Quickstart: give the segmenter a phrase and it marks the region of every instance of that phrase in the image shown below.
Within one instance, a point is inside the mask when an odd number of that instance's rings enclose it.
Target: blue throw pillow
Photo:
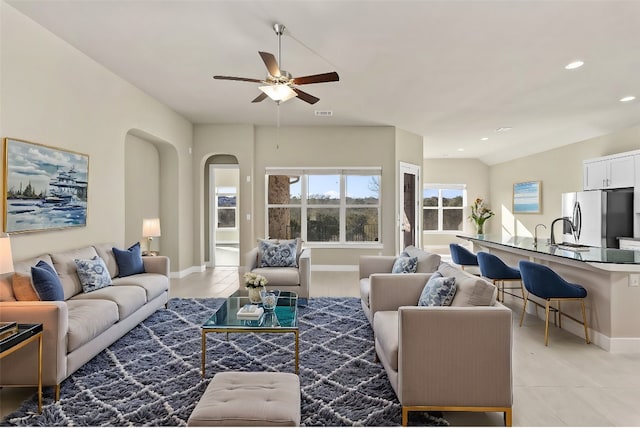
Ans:
[[[417,267],[418,259],[417,257],[409,257],[399,256],[395,261],[391,272],[395,274],[400,273],[415,273]]]
[[[297,267],[296,257],[297,251],[297,244],[295,240],[276,243],[265,240],[261,240],[258,246],[260,254],[260,267]]]
[[[456,293],[457,288],[454,277],[443,277],[438,272],[430,277],[422,291],[418,304],[420,306],[450,306]]]
[[[64,301],[64,291],[58,275],[54,268],[42,260],[37,263],[35,267],[31,267],[31,274],[34,287],[41,301]]]
[[[114,254],[118,268],[118,277],[124,277],[145,272],[141,254],[140,243],[138,242],[130,247],[126,250],[121,250],[114,247],[112,250]]]
[[[77,269],[77,273],[83,288],[83,291],[86,293],[112,285],[112,281],[107,268],[103,260],[99,256],[94,256],[91,260],[85,260],[75,259],[74,261]]]

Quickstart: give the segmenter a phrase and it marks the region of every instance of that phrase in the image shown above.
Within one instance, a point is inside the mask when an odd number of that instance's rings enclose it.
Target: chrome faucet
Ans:
[[[554,226],[556,222],[561,221],[563,222],[563,225],[566,224],[570,227],[571,232],[574,233],[575,231],[575,227],[574,225],[568,217],[561,217],[554,220],[553,220],[551,224],[550,245],[557,245],[555,241],[554,230]]]
[[[534,246],[537,246],[538,236],[537,229],[540,225],[541,226],[546,229],[546,225],[542,224],[537,224],[534,229]]]

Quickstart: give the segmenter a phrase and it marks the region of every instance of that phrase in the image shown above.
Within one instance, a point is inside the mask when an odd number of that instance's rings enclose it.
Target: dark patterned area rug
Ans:
[[[201,379],[201,325],[221,303],[222,299],[171,299],[168,309],[161,309],[88,363],[61,384],[61,401],[53,402],[51,387],[45,390],[43,413],[37,414],[37,399],[35,395],[17,410],[2,420],[2,425],[27,426],[184,426],[212,376],[220,371],[294,371],[294,340],[292,334],[231,334],[228,342],[223,334],[207,334],[207,379]],[[375,362],[371,329],[356,298],[315,298],[299,311],[300,345],[299,349],[302,410],[302,426],[376,426],[401,425],[401,408],[381,364]],[[424,413],[410,413],[410,425],[448,425],[447,420]]]

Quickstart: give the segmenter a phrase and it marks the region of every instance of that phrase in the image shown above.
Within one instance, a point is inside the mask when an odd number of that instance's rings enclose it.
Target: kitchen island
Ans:
[[[584,286],[588,292],[586,302],[588,323],[592,342],[607,351],[625,353],[640,352],[640,251],[590,247],[581,247],[575,248],[564,245],[551,246],[546,240],[535,241],[530,237],[505,237],[489,235],[466,236],[458,234],[458,238],[472,241],[475,251],[485,251],[495,254],[508,264],[516,266],[520,260],[528,260],[548,266],[568,281]],[[571,322],[565,322],[562,328],[584,338],[584,331],[581,325]],[[580,306],[567,304],[562,307],[563,312],[581,320]],[[536,305],[528,305],[528,309],[532,314],[537,310]],[[540,299],[530,295],[529,299],[542,303]]]

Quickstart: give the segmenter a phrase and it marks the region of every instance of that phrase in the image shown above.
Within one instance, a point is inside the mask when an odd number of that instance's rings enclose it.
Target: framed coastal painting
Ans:
[[[88,178],[89,155],[79,153],[12,138],[4,138],[5,154],[4,177],[4,231],[8,233],[28,232],[86,226],[87,212]]]
[[[542,213],[541,200],[541,181],[528,181],[530,182],[515,183],[513,187],[513,213],[517,214],[538,213]]]

